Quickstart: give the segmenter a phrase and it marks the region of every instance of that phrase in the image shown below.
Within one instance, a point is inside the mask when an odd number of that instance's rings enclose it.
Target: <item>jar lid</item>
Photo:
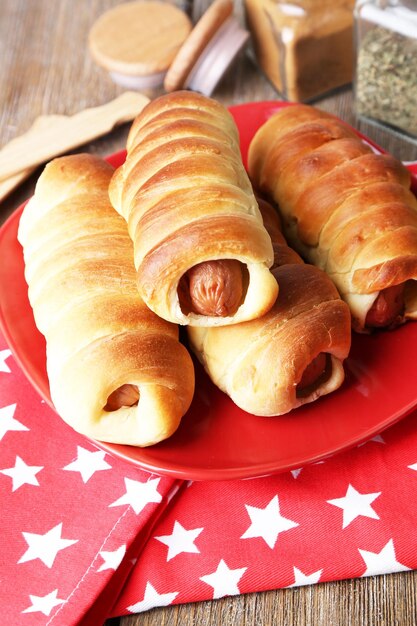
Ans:
[[[241,28],[238,21],[233,15],[233,0],[215,0],[197,23],[181,47],[174,59],[165,77],[164,84],[166,91],[172,91],[183,88],[189,88],[209,96],[237,54],[245,44],[249,37],[249,32]]]
[[[163,83],[164,76],[179,49],[191,31],[192,25],[186,14],[172,4],[155,0],[139,0],[119,5],[101,15],[90,30],[89,45],[92,56],[98,64],[108,70],[115,81],[129,87],[154,87]]]
[[[366,3],[362,5],[357,5],[362,19],[376,24],[382,27],[396,32],[409,38],[417,39],[417,6],[413,6],[409,8],[405,6],[390,5],[382,7]]]

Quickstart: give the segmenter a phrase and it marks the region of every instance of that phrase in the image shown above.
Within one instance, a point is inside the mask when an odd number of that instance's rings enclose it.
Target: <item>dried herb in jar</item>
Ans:
[[[358,52],[356,84],[356,97],[357,111],[361,115],[378,120],[403,130],[417,137],[417,39],[410,38],[396,32],[378,26],[369,30],[363,39]]]

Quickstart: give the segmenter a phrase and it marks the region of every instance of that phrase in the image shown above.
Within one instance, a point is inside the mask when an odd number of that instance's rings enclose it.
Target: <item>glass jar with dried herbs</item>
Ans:
[[[355,88],[355,98],[357,114],[366,118],[402,131],[412,138],[417,138],[417,0],[357,0],[355,10],[356,65]]]

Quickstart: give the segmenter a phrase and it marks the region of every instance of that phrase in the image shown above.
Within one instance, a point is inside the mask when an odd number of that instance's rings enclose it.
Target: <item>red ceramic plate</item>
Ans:
[[[147,470],[184,479],[202,480],[247,478],[276,473],[302,466],[307,463],[317,461],[368,439],[402,418],[417,405],[417,358],[417,324],[410,323],[392,332],[376,333],[372,336],[354,336],[351,353],[346,362],[346,380],[338,391],[312,404],[302,407],[283,417],[263,418],[247,414],[235,406],[230,399],[214,387],[200,367],[196,363],[196,393],[191,407],[177,432],[169,440],[148,448],[96,443],[110,453]],[[43,397],[50,403],[45,366],[45,346],[43,338],[35,327],[24,278],[22,251],[16,237],[22,206],[7,221],[0,232],[0,322],[8,342],[23,370]],[[245,159],[249,141],[256,130],[282,103],[265,102],[236,106],[231,109],[241,133],[242,152]],[[123,161],[124,153],[118,153],[109,159],[116,167]]]

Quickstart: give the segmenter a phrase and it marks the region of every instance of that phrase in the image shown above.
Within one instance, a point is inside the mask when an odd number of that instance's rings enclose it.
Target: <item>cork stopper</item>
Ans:
[[[172,4],[155,0],[139,0],[118,5],[100,16],[91,29],[89,35],[89,46],[92,56],[98,64],[109,71],[114,81],[128,88],[147,88],[156,87],[162,84],[166,73],[177,53],[191,31],[192,25],[186,14]]]

